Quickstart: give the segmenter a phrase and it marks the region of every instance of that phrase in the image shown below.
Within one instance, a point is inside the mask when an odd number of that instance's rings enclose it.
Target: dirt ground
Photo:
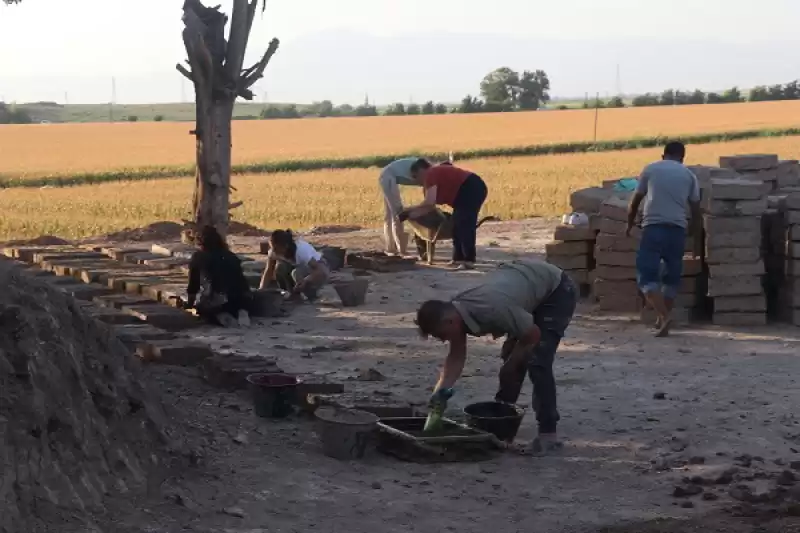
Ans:
[[[199,450],[196,469],[166,473],[162,483],[143,499],[119,498],[95,524],[103,531],[162,533],[184,531],[224,533],[457,531],[461,533],[570,532],[799,531],[792,519],[737,518],[727,484],[703,487],[709,497],[673,498],[673,491],[688,475],[711,479],[732,466],[739,468],[735,481],[765,484],[800,458],[799,386],[798,330],[786,326],[734,331],[702,326],[676,330],[669,339],[655,339],[649,329],[631,317],[600,316],[582,303],[559,352],[555,366],[562,419],[559,430],[567,445],[561,453],[539,459],[507,453],[487,462],[427,465],[408,463],[374,453],[361,462],[340,462],[323,456],[313,421],[299,418],[276,422],[255,417],[247,395],[218,392],[202,382],[194,369],[147,367],[148,378],[164,395],[176,422],[190,424],[191,445]],[[423,267],[400,274],[374,274],[366,306],[342,310],[332,289],[327,287],[319,304],[298,306],[288,318],[265,320],[244,331],[202,330],[196,335],[220,349],[277,357],[284,371],[322,375],[344,382],[349,389],[425,403],[446,351],[443,344],[418,338],[412,322],[417,305],[428,298],[445,298],[478,281],[492,263],[515,256],[539,255],[552,234],[552,221],[532,221],[486,224],[479,233],[482,263],[474,273]],[[500,340],[470,339],[468,364],[451,404],[455,412],[470,402],[491,399],[495,393]],[[380,247],[377,231],[315,236],[313,242],[361,248]],[[529,411],[518,438],[529,439],[535,435],[535,419]],[[364,382],[355,378],[370,367],[387,377],[383,382]],[[257,239],[236,238],[237,250],[252,250]],[[529,383],[519,403],[530,404]]]

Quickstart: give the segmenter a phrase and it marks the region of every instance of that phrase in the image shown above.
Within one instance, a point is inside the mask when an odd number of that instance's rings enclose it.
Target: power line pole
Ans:
[[[617,96],[621,96],[622,94],[621,81],[620,66],[618,63],[616,66],[616,92]]]
[[[115,77],[112,76],[111,83],[112,81],[112,88],[111,99],[109,105],[109,122],[114,122],[113,107],[115,103],[116,99],[116,82]]]

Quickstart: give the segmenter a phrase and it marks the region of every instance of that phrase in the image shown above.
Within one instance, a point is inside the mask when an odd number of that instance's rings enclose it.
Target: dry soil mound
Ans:
[[[138,363],[107,327],[90,319],[67,297],[5,260],[0,260],[0,434],[0,532],[69,531],[93,511],[102,511],[104,496],[142,489],[151,471],[162,462],[161,451],[166,441],[162,428],[162,408],[145,391],[138,378]]]

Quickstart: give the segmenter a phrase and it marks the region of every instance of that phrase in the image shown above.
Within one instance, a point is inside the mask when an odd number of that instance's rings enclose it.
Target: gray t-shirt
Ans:
[[[458,294],[452,301],[472,335],[479,336],[491,334],[496,338],[507,335],[519,339],[534,325],[533,312],[561,283],[562,270],[555,266],[538,260],[526,259],[501,264],[497,269],[486,275],[484,283]]]
[[[417,157],[413,157],[409,158],[404,158],[393,161],[383,169],[383,173],[390,175],[394,178],[398,185],[420,186],[422,185],[411,176],[411,167],[420,159]]]
[[[648,165],[643,171],[640,177],[636,192],[645,195],[642,226],[665,224],[688,228],[689,202],[700,202],[700,195],[697,177],[685,166],[677,161],[663,160]]]

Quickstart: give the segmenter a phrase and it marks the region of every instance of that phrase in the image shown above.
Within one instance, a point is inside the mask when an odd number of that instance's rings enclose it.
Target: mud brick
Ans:
[[[762,215],[767,208],[767,199],[763,198],[758,200],[711,200],[707,208],[708,213],[715,216],[753,216]]]
[[[70,245],[66,246],[24,246],[3,248],[2,252],[6,257],[18,259],[27,263],[34,263],[34,254],[45,252],[54,253],[60,251],[75,251],[80,249]]]
[[[570,256],[587,255],[592,253],[593,241],[582,241],[560,242],[549,242],[545,246],[546,255],[549,257],[554,256]]]
[[[787,239],[790,241],[800,241],[800,226],[790,226],[787,230]]]
[[[123,261],[126,255],[137,253],[141,253],[150,251],[147,248],[139,246],[139,247],[133,246],[135,247],[104,247],[100,249],[100,252],[104,254],[117,261]]]
[[[720,167],[740,171],[748,171],[777,168],[779,164],[779,159],[777,155],[773,154],[742,154],[744,155],[726,156],[720,157]]]
[[[639,240],[631,237],[626,237],[624,235],[616,235],[603,233],[597,234],[596,245],[596,249],[599,251],[624,252],[637,252],[639,245]]]
[[[92,299],[92,302],[102,307],[117,309],[121,309],[126,306],[155,304],[156,302],[147,298],[131,296],[120,294],[108,294],[110,295],[98,296]]]
[[[588,269],[592,267],[590,255],[583,255],[581,256],[559,256],[547,257],[547,262],[548,262],[564,270],[577,270]]]
[[[96,268],[107,268],[110,264],[108,259],[100,261],[96,260],[74,259],[70,260],[62,259],[48,259],[39,263],[42,269],[53,272],[60,276],[75,276],[80,269],[93,267]]]
[[[744,296],[759,295],[763,293],[761,278],[760,276],[743,276],[741,277],[731,277],[713,278],[709,279],[708,288],[708,296],[713,298],[729,296]]]
[[[571,209],[575,212],[580,212],[588,214],[599,212],[601,204],[612,195],[613,191],[597,187],[593,187],[573,192],[570,197],[570,203]]]
[[[777,184],[778,176],[778,171],[777,167],[772,169],[766,169],[754,171],[739,171],[740,178],[751,180],[761,181],[767,184],[773,185]]]
[[[300,382],[297,388],[297,404],[304,410],[311,413],[316,407],[315,397],[318,395],[329,395],[342,394],[346,391],[343,383],[329,382],[323,377],[311,375],[299,375]]]
[[[785,209],[790,210],[800,210],[800,192],[794,192],[787,195],[783,203]]]
[[[598,298],[598,309],[602,311],[625,313],[635,313],[640,312],[644,304],[644,302],[641,296],[637,294],[638,295],[632,295],[606,296]]]
[[[708,264],[709,272],[710,278],[726,278],[746,276],[759,276],[765,274],[765,267],[763,261],[759,260],[754,262],[744,263],[717,264],[719,265]]]
[[[120,339],[127,343],[141,343],[145,341],[166,340],[174,340],[177,338],[175,334],[152,326],[147,324],[138,323],[136,324],[125,324],[113,326],[114,331]]]
[[[46,261],[63,260],[86,260],[86,262],[91,262],[88,260],[99,259],[108,260],[108,257],[101,253],[79,249],[75,249],[70,251],[47,251],[35,252],[32,257],[32,262],[41,263]]]
[[[86,284],[78,282],[70,284],[57,285],[56,288],[60,291],[80,300],[89,301],[98,296],[107,295],[112,293],[111,289],[95,284]]]
[[[127,254],[124,258],[124,262],[136,264],[144,264],[144,261],[151,260],[159,259],[163,259],[164,256],[150,252],[143,252],[137,253]]]
[[[638,295],[639,291],[636,281],[630,280],[608,280],[598,277],[594,281],[594,295],[598,298],[620,296],[618,297],[623,297],[627,295]]]
[[[179,331],[200,326],[200,322],[190,314],[175,308],[159,304],[153,304],[151,305],[143,305],[125,306],[122,310],[153,326],[169,331]]]
[[[142,294],[145,288],[151,286],[169,284],[177,282],[185,282],[185,278],[178,277],[172,278],[168,278],[161,276],[157,277],[128,278],[124,280],[124,291],[129,294]]]
[[[149,267],[164,269],[172,269],[188,265],[190,260],[178,257],[160,257],[156,259],[145,259],[140,262]]]
[[[682,275],[684,277],[692,277],[700,275],[703,271],[703,263],[702,259],[689,256],[684,256],[683,260]]]
[[[720,297],[714,298],[714,312],[734,312],[738,313],[742,312],[749,313],[753,312],[757,313],[759,312],[763,313],[767,311],[766,304],[766,297],[763,295],[752,295],[754,296],[738,297],[734,296],[730,297]]]
[[[595,261],[599,265],[625,267],[636,267],[636,252],[614,252],[601,250],[596,253]]]
[[[596,234],[594,230],[589,226],[558,225],[554,232],[554,240],[559,241],[589,241],[594,240]]]
[[[759,248],[762,240],[762,232],[757,232],[714,233],[709,233],[706,237],[706,251],[721,248]]]
[[[180,243],[164,243],[160,244],[153,244],[149,251],[152,253],[177,258],[189,260],[197,250],[197,248],[193,246]]]
[[[224,354],[218,354],[203,361],[202,366],[203,377],[210,384],[215,387],[230,390],[245,389],[249,386],[246,380],[248,375],[260,373],[280,373],[281,371],[275,359],[256,355]]]
[[[738,179],[711,179],[711,192],[709,197],[714,200],[758,200],[769,194],[770,187],[762,181]]]
[[[38,276],[39,279],[49,285],[58,287],[59,286],[81,286],[82,284],[78,282],[73,278],[69,277],[57,276],[53,274],[48,272],[50,274],[50,278],[42,275]]]
[[[789,258],[785,260],[785,272],[787,276],[792,277],[800,277],[800,259]]]
[[[792,259],[800,259],[800,242],[787,242],[785,252],[787,258]]]
[[[627,227],[627,223],[610,219],[604,217],[599,219],[597,228],[600,233],[605,234],[624,236]],[[642,229],[636,226],[632,228],[631,234],[631,238],[640,239]]]
[[[176,283],[174,284],[158,284],[142,286],[141,292],[143,296],[150,298],[155,301],[164,303],[169,305],[176,306],[188,296],[186,292],[187,283]]]
[[[628,216],[628,200],[615,194],[602,203],[599,210],[599,215],[609,219],[623,222],[627,222]]]
[[[704,227],[706,234],[723,233],[748,232],[758,232],[761,228],[761,219],[759,216],[745,217],[721,217],[704,215]]]
[[[766,325],[767,321],[766,313],[741,313],[731,312],[719,313],[715,312],[712,317],[712,324],[720,326],[730,326],[734,327],[739,326],[761,326]]]
[[[594,271],[596,278],[603,279],[609,281],[636,280],[637,276],[636,268],[632,267],[624,267],[601,265],[597,265]]]
[[[694,292],[689,294],[679,294],[675,296],[674,303],[674,307],[677,309],[683,308],[686,309],[690,309],[696,307],[698,303],[698,296]]]
[[[417,415],[417,409],[409,402],[397,399],[380,397],[363,393],[351,392],[342,394],[308,394],[311,410],[324,406],[329,406],[347,409],[356,409],[370,412],[381,418],[397,418],[412,417]]]
[[[201,363],[210,357],[214,357],[214,353],[208,345],[188,340],[176,339],[177,340],[159,341],[149,341],[138,346],[135,353],[145,362],[179,366],[193,366]]]
[[[706,263],[711,264],[726,264],[753,263],[761,260],[761,253],[759,247],[752,247],[750,248],[716,248],[708,249],[706,255]]]
[[[583,269],[578,270],[564,270],[576,284],[581,285],[589,283],[589,270]]]
[[[88,311],[89,315],[102,322],[112,325],[141,324],[141,321],[135,317],[121,311],[115,309],[105,308],[100,308],[92,306]]]

